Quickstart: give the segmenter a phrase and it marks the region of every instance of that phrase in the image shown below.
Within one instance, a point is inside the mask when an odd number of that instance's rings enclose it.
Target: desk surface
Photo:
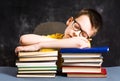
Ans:
[[[67,81],[120,81],[119,78],[120,80],[120,66],[115,66],[117,67],[107,67],[107,78],[70,78],[63,76],[57,76],[54,78],[18,78],[16,77],[17,69],[16,67],[0,67],[0,81],[62,81],[60,80]]]

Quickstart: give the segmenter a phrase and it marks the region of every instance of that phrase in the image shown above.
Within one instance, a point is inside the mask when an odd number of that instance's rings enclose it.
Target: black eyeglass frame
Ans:
[[[83,34],[86,34],[86,37],[84,37],[91,41],[92,39],[91,37],[89,37],[89,35],[85,31],[81,29],[81,25],[75,19],[73,19],[74,23],[73,24],[77,23],[79,25],[79,29],[76,28],[77,30],[75,30],[75,28],[73,28],[74,31],[81,31],[79,35],[81,35],[82,34],[83,37],[85,36]],[[73,25],[72,27],[74,27]],[[84,33],[82,34],[82,33]]]

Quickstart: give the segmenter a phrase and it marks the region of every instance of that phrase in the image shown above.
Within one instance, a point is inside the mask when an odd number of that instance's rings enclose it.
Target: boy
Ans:
[[[61,34],[61,39],[50,38],[48,35],[48,37],[46,36],[42,36],[33,34],[29,34],[21,36],[20,38],[20,42],[21,46],[16,47],[15,52],[24,51],[36,51],[41,49],[42,48],[82,48],[91,47],[90,43],[91,37],[92,37],[97,33],[100,28],[102,24],[102,19],[100,14],[96,11],[92,9],[83,9],[74,16],[71,17],[67,20],[66,25],[67,26],[65,30],[64,35]]]

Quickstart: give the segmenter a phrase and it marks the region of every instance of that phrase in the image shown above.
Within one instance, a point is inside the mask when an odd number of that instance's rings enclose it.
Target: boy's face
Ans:
[[[93,29],[89,18],[87,15],[83,15],[75,19],[72,18],[74,17],[69,18],[67,22],[66,21],[67,28],[65,30],[64,34],[64,38],[78,37],[83,36],[81,37],[90,38],[92,35],[93,37],[94,32],[95,34],[95,29]]]

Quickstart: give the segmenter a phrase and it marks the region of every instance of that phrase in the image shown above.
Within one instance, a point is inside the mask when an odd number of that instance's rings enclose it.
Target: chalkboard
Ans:
[[[15,66],[15,62],[16,56],[14,52],[15,47],[18,45],[19,45],[19,38],[22,34],[33,33],[34,30],[37,25],[44,22],[54,21],[66,23],[66,20],[79,10],[83,8],[91,8],[95,9],[102,15],[103,19],[103,28],[93,39],[92,44],[93,48],[95,46],[109,46],[110,48],[110,52],[107,54],[103,54],[104,58],[104,61],[103,66],[111,66],[120,65],[120,50],[119,52],[120,46],[120,35],[119,37],[120,31],[120,25],[119,21],[120,9],[119,11],[120,5],[120,1],[118,0],[1,0],[0,3],[0,65],[3,66],[3,65],[8,66]]]

